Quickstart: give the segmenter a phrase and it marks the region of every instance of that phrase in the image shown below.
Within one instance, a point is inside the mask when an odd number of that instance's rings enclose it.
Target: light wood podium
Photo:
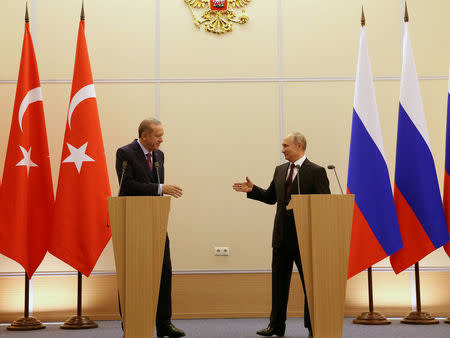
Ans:
[[[124,331],[124,336],[130,338],[153,337],[154,333],[156,312],[158,300],[166,235],[170,205],[170,196],[132,196],[128,197],[108,197],[108,202],[119,291]]]
[[[304,276],[314,338],[342,338],[342,333],[349,253],[354,202],[354,195],[292,195],[287,209],[293,209],[295,220]]]

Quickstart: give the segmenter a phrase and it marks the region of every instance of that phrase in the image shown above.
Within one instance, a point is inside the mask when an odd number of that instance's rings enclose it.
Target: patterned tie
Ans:
[[[147,161],[150,168],[150,171],[153,171],[152,155],[152,152],[148,152],[146,156],[147,156]]]
[[[290,189],[292,185],[293,181],[293,174],[295,166],[295,164],[291,162],[289,174],[287,179],[285,183],[285,197],[286,199],[289,195]]]

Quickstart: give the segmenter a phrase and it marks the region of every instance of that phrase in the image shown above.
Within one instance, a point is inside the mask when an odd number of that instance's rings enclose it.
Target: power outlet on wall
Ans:
[[[214,255],[217,256],[229,256],[230,252],[230,248],[228,247],[215,247],[214,251]]]

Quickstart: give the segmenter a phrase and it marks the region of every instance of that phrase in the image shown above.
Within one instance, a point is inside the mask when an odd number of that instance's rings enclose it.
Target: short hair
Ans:
[[[153,130],[151,126],[152,124],[155,125],[161,125],[161,123],[158,119],[154,118],[151,117],[151,118],[144,119],[140,124],[138,128],[138,137],[140,138],[143,132],[149,132],[149,134],[152,134]]]
[[[307,141],[305,136],[302,133],[294,131],[289,134],[290,136],[291,134],[293,142],[297,144],[298,143],[300,143],[302,146],[303,150],[306,150],[307,145]]]

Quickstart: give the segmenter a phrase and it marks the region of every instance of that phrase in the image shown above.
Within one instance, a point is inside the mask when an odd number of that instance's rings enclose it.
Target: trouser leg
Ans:
[[[270,321],[272,324],[277,325],[285,323],[289,295],[290,283],[292,273],[293,261],[292,257],[288,253],[286,249],[281,247],[282,248],[273,248],[272,269],[272,307]]]
[[[298,252],[294,257],[294,261],[296,265],[299,272],[300,277],[304,294],[304,300],[305,298],[304,307],[304,326],[309,329],[311,329],[311,322],[309,310],[307,297],[306,292],[304,277],[301,260],[300,253]]]
[[[160,288],[158,302],[156,317],[156,325],[160,326],[167,322],[171,320],[172,312],[171,292],[172,280],[172,268],[170,254],[170,248],[168,236],[166,238],[162,270]]]

